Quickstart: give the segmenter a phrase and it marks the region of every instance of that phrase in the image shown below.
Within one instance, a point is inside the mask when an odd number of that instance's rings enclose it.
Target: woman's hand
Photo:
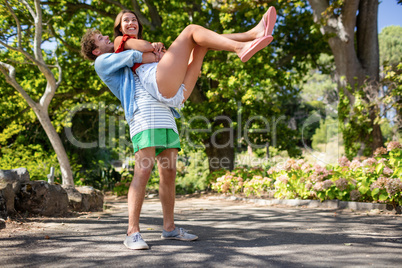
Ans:
[[[161,51],[163,52],[152,52],[155,54],[155,58],[156,62],[159,62],[165,53],[166,52]]]
[[[152,47],[154,48],[154,52],[162,52],[166,50],[164,45],[162,44],[164,43],[158,42],[154,42],[156,43],[152,43]]]

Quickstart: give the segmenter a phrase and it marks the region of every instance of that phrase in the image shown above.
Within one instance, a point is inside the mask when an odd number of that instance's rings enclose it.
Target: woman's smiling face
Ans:
[[[124,13],[121,20],[121,24],[120,31],[124,34],[126,34],[130,36],[138,37],[139,26],[137,18],[135,15],[136,14],[128,13]]]

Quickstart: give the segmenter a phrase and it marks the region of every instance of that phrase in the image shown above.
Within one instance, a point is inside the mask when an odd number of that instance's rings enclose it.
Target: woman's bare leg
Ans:
[[[168,98],[175,96],[181,84],[185,83],[190,55],[196,45],[212,49],[235,52],[239,55],[241,55],[250,47],[252,42],[240,42],[229,39],[214,32],[197,25],[190,25],[183,30],[182,32],[169,48],[159,63],[157,67],[156,79],[160,93],[165,97]]]
[[[235,52],[240,56],[251,46],[253,40],[272,34],[273,27],[276,20],[276,11],[272,6],[263,16],[259,23],[255,27],[248,31],[243,33],[225,34],[220,35],[216,33],[197,25],[191,25],[182,32],[172,45],[166,54],[161,62],[163,62],[161,67],[161,63],[158,64],[157,81],[160,93],[164,96],[168,98],[175,96],[180,85],[184,83],[188,91],[185,94],[185,101],[191,93],[196,82],[201,68],[203,59],[207,50],[201,52],[201,48],[195,49],[195,44],[200,47],[216,50],[223,50]],[[188,61],[192,52],[196,51],[201,53],[194,62],[186,67],[185,65]],[[175,75],[172,75],[172,67],[174,70]],[[179,58],[179,62],[174,61]],[[178,66],[174,66],[177,62]]]
[[[261,19],[259,23],[253,28],[250,30],[246,32],[241,33],[223,34],[221,35],[232,40],[242,42],[252,41],[258,38],[260,38],[264,36],[264,33],[265,29],[263,20]]]
[[[223,34],[221,35],[235,41],[244,42],[255,40],[255,39],[260,38],[267,34],[272,35],[272,31],[276,20],[276,11],[274,7],[270,7],[267,11],[263,16],[260,21],[255,27],[248,31],[243,33]],[[266,33],[266,28],[270,28],[268,29]]]
[[[196,46],[193,50],[192,59],[190,59],[190,61],[188,65],[187,71],[183,84],[184,84],[186,89],[184,92],[184,98],[183,102],[187,100],[191,94],[194,88],[199,76],[204,58],[209,49],[200,46]]]

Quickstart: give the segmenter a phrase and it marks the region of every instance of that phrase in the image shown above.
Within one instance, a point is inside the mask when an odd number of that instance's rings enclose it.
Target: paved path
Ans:
[[[123,242],[127,219],[127,207],[125,203],[117,200],[108,202],[109,209],[102,213],[94,213],[76,218],[50,219],[37,219],[33,222],[20,225],[9,224],[7,228],[0,231],[0,267],[122,267],[263,267],[340,267],[347,266],[402,267],[402,217],[399,215],[356,213],[350,211],[279,207],[261,207],[243,202],[220,200],[213,197],[178,199],[176,209],[176,224],[199,235],[199,241],[188,242],[161,240],[161,206],[157,199],[147,200],[144,205],[141,225],[143,236],[150,246],[150,251],[132,251],[125,248]]]

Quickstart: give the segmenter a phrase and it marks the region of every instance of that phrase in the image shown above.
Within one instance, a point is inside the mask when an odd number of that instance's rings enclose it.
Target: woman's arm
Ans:
[[[132,49],[137,50],[141,52],[153,52],[154,50],[154,48],[151,43],[148,42],[148,41],[136,39],[130,38],[132,39],[128,39],[124,44],[124,50]],[[116,50],[119,46],[121,42],[122,36],[119,36],[115,38],[114,43],[114,49]]]

